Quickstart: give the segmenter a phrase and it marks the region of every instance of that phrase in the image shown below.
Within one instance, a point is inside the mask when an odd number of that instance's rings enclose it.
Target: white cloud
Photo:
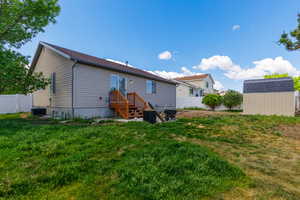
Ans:
[[[198,66],[195,66],[193,67],[194,69],[207,70],[218,68],[225,71],[239,71],[241,70],[240,66],[234,64],[229,56],[224,56],[216,55],[209,58],[203,58]]]
[[[168,79],[172,79],[185,76],[199,75],[204,73],[200,73],[194,72],[185,67],[181,67],[181,72],[168,72],[164,70],[162,71],[158,70],[154,71],[147,71],[149,72],[162,77]],[[220,81],[215,81],[215,83],[213,87],[217,90],[221,90],[226,89]]]
[[[185,67],[181,67],[181,70],[185,76],[195,75],[197,73],[195,73],[191,71],[187,68]]]
[[[277,57],[273,59],[271,58],[267,58],[257,61],[253,61],[254,67],[250,68],[242,68],[238,65],[233,62],[230,57],[226,56],[221,56],[218,55],[202,59],[199,65],[192,68],[197,69],[204,70],[219,69],[226,72],[224,74],[227,78],[238,80],[258,78],[262,78],[264,75],[269,74],[279,73],[279,74],[283,73],[287,73],[292,76],[300,75],[300,71],[299,71],[287,60],[282,57]]]
[[[224,87],[222,83],[218,81],[215,81],[215,83],[213,87],[215,88],[213,89],[220,90],[224,89]]]
[[[240,29],[240,25],[233,25],[232,28],[233,31],[235,31]]]
[[[172,53],[169,51],[165,51],[163,52],[158,55],[158,59],[163,60],[170,60],[172,57]]]
[[[202,74],[204,73],[198,73],[190,71],[189,69],[185,67],[181,67],[181,72],[168,72],[164,70],[162,71],[158,70],[152,71],[147,71],[149,72],[157,75],[167,79],[171,79],[179,77],[195,75]]]

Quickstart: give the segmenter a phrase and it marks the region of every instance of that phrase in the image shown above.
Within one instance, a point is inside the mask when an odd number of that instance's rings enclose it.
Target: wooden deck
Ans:
[[[121,117],[125,119],[142,118],[143,116],[143,112],[144,110],[149,108],[148,103],[140,96],[135,92],[131,93],[128,93],[126,97],[119,91],[115,90],[110,92],[109,104],[110,108],[114,109],[117,114]]]

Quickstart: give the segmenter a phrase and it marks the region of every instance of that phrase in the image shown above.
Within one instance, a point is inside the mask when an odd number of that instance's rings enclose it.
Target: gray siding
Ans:
[[[52,107],[71,108],[72,104],[72,68],[73,62],[46,48],[43,48],[37,63],[35,67],[35,72],[43,72],[44,76],[49,78],[51,77],[51,73],[56,72],[56,90],[55,94],[50,95],[50,89],[49,91],[50,85],[45,90],[41,90],[34,92],[33,97],[33,107]]]
[[[158,81],[156,81],[157,88],[156,94],[146,94],[146,81],[148,79],[128,74],[115,72],[110,70],[90,66],[81,64],[76,64],[74,67],[74,77],[72,77],[72,67],[75,63],[72,61],[67,59],[55,52],[46,48],[43,48],[39,58],[35,67],[35,72],[43,72],[44,76],[51,78],[51,73],[56,72],[56,93],[50,95],[50,85],[45,90],[41,90],[33,93],[33,107],[47,107],[50,113],[54,111],[53,115],[60,117],[68,116],[72,115],[72,80],[73,82],[73,98],[74,112],[75,116],[86,117],[108,117],[114,114],[109,108],[109,104],[110,78],[113,73],[127,78],[127,88],[128,92],[136,92],[158,109],[169,108],[176,108],[176,85]]]
[[[175,84],[171,84],[158,81],[156,81],[157,89],[156,94],[146,94],[146,78],[139,77],[127,74],[120,73],[108,70],[80,64],[77,64],[74,70],[74,107],[76,115],[80,115],[80,109],[87,117],[90,112],[92,116],[98,113],[105,113],[107,116],[109,112],[108,107],[109,100],[108,97],[110,89],[110,78],[112,74],[116,74],[127,78],[127,88],[128,92],[136,92],[155,107],[163,109],[164,108],[176,108],[176,88]]]

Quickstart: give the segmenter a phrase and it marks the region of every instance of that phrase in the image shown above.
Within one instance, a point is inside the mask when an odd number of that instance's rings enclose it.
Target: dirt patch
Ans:
[[[186,110],[182,111],[179,111],[176,116],[178,118],[185,118],[202,117],[214,116],[231,115],[236,115],[236,113],[224,112],[214,111],[210,111],[194,110]]]
[[[283,133],[283,135],[291,138],[294,139],[300,140],[300,124],[297,124],[293,125],[280,125],[279,127],[279,131]]]
[[[20,116],[20,118],[25,119],[29,118],[30,114],[31,113],[21,113]]]

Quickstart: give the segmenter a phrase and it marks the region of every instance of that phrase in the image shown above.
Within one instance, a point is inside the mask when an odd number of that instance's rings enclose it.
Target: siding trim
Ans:
[[[74,69],[76,66],[77,62],[76,60],[72,66],[72,72],[71,83],[72,81],[71,86],[71,102],[72,116],[74,116]]]
[[[68,55],[50,46],[43,42],[40,42],[42,45],[48,48],[62,56],[70,60],[71,60],[71,56]]]

